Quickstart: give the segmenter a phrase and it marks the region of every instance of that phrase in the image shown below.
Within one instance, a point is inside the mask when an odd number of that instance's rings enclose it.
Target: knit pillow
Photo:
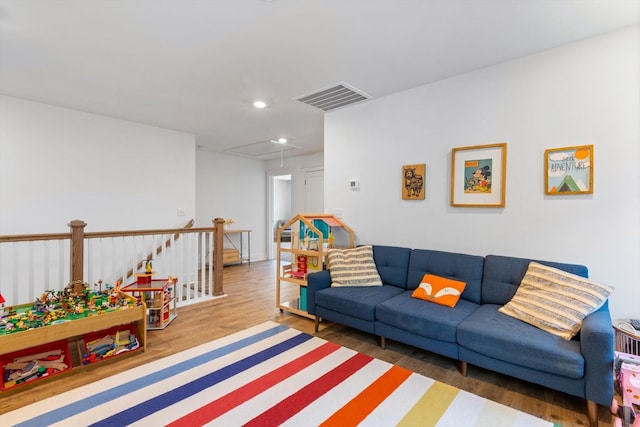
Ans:
[[[466,282],[446,278],[430,274],[425,274],[419,285],[412,294],[412,297],[451,307],[454,308],[466,286]]]
[[[596,283],[585,278],[534,262],[531,262],[525,275],[512,300],[498,310],[503,313],[523,321],[567,340],[571,339],[581,328],[583,319],[588,315],[602,306],[614,288],[610,286]]]
[[[357,248],[345,249],[330,249],[327,256],[332,284],[331,287],[352,286],[382,286],[382,282],[376,267],[373,257],[373,251],[372,246],[362,246]]]

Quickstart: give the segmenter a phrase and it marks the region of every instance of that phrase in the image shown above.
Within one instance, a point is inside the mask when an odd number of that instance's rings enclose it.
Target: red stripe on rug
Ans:
[[[413,373],[410,371],[393,365],[391,368],[339,410],[320,425],[324,427],[335,426],[340,427],[348,425],[357,425],[363,420],[392,393]]]
[[[287,420],[310,404],[373,360],[373,358],[369,356],[358,353],[338,366],[299,390],[260,415],[248,422],[245,426],[250,426],[261,427],[267,425],[278,425]]]
[[[167,425],[173,427],[191,427],[195,425],[203,425],[213,420],[282,381],[304,369],[323,358],[341,348],[338,344],[327,342],[320,346],[284,365],[262,376],[227,394],[176,420]]]

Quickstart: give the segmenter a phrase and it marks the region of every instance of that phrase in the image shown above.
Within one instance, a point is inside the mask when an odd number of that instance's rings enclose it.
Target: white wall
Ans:
[[[212,220],[217,217],[225,218],[232,218],[236,221],[231,228],[252,230],[251,237],[251,260],[267,259],[266,232],[266,199],[267,185],[264,160],[256,160],[224,154],[203,149],[198,149],[196,153],[196,166],[197,176],[196,180],[197,216],[196,225],[202,227],[213,226]]]
[[[275,179],[274,182],[274,217],[276,221],[281,220],[286,221],[293,216],[291,208],[292,197],[291,186],[291,180]]]
[[[47,233],[68,231],[68,222],[76,218],[88,223],[86,231],[101,231],[181,227],[195,215],[195,136],[184,133],[4,96],[0,96],[0,234]],[[185,209],[186,216],[177,216],[177,208]]]
[[[609,283],[617,288],[609,303],[614,317],[639,317],[637,267],[640,262],[640,188],[637,184],[640,154],[640,26],[611,33],[334,112],[325,115],[325,205],[327,210],[344,208],[344,220],[356,231],[360,243],[387,244],[485,255],[498,254],[586,264],[594,280]],[[453,208],[449,205],[451,148],[508,142],[506,208]],[[594,144],[594,194],[585,196],[544,196],[544,149],[586,144]],[[426,162],[426,199],[422,201],[401,201],[401,165]],[[360,178],[361,191],[352,191],[347,187],[350,178]]]

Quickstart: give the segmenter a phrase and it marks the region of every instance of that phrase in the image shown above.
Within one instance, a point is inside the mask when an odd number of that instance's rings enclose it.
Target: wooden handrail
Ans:
[[[84,238],[87,239],[97,238],[116,237],[134,236],[160,234],[181,233],[195,233],[212,231],[211,227],[187,227],[187,225],[195,223],[192,219],[184,228],[135,230],[121,231],[89,232],[84,232]],[[26,241],[57,240],[62,240],[71,239],[71,232],[64,233],[29,234],[15,235],[0,235],[0,243]],[[216,231],[214,227],[213,232]]]
[[[53,240],[63,240],[71,238],[71,233],[67,232],[68,233],[60,233],[38,234],[12,235],[6,235],[4,236],[0,235],[0,243],[14,242],[23,241],[30,241]]]

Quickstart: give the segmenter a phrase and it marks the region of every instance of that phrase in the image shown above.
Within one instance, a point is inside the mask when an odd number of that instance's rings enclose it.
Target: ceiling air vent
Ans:
[[[332,87],[325,89],[297,98],[296,99],[301,102],[307,104],[325,111],[329,111],[363,101],[371,98],[371,97],[343,83],[340,83]]]

